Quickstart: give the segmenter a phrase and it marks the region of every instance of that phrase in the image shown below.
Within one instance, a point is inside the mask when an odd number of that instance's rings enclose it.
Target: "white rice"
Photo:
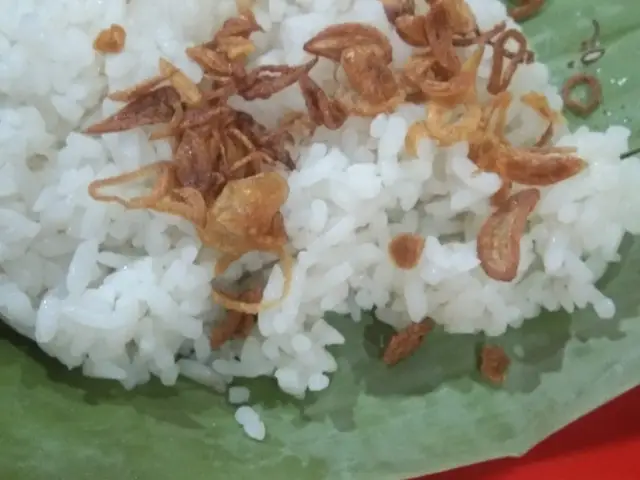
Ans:
[[[202,73],[184,54],[185,47],[204,41],[235,9],[233,0],[135,0],[59,0],[53,3],[24,0],[5,10],[0,20],[0,255],[0,309],[14,328],[36,340],[44,350],[71,368],[81,366],[87,375],[118,380],[129,389],[154,377],[171,386],[180,374],[221,391],[236,376],[272,375],[283,390],[297,396],[326,388],[338,364],[325,347],[343,343],[345,338],[322,319],[327,309],[359,318],[359,309],[377,308],[380,319],[398,328],[429,315],[452,333],[484,332],[495,336],[539,314],[542,309],[571,311],[591,305],[602,319],[615,316],[615,305],[593,285],[611,262],[619,262],[618,249],[625,232],[640,233],[639,159],[618,160],[628,146],[629,131],[621,126],[594,133],[585,128],[557,135],[557,145],[575,145],[590,167],[566,182],[545,189],[522,244],[522,257],[517,280],[507,284],[490,280],[479,267],[474,239],[489,209],[488,199],[500,186],[495,174],[475,175],[464,143],[445,149],[423,140],[414,158],[401,151],[407,126],[424,115],[422,107],[404,105],[395,113],[370,120],[353,118],[338,132],[321,131],[299,152],[298,169],[289,176],[290,196],[283,210],[292,245],[299,251],[291,293],[280,307],[260,314],[258,327],[244,344],[235,341],[211,352],[207,338],[212,322],[221,317],[220,309],[210,304],[210,288],[216,256],[201,247],[190,225],[178,218],[94,202],[87,194],[88,182],[167,158],[169,150],[163,142],[149,143],[141,129],[94,139],[73,131],[116,110],[117,104],[102,99],[106,91],[127,87],[156,73],[158,56],[166,56],[196,81]],[[256,16],[266,32],[254,35],[260,54],[257,63],[304,61],[303,43],[327,25],[348,21],[365,21],[390,34],[398,65],[411,51],[391,32],[379,0],[257,1]],[[386,252],[389,240],[400,231],[424,234],[427,244],[417,269],[408,272],[395,269]],[[510,86],[515,98],[533,89],[546,94],[555,109],[562,103],[544,64],[521,66]],[[293,88],[267,102],[236,102],[266,123],[288,109],[303,109],[302,96]],[[535,139],[545,126],[528,108],[516,101],[509,113],[510,139],[517,144]],[[102,58],[90,46],[99,30],[113,23],[124,25],[128,35],[124,53]],[[507,18],[504,6],[497,0],[469,0],[483,29]],[[264,425],[249,407],[240,407],[235,415],[252,438],[264,438]],[[250,253],[232,267],[226,276],[236,279],[245,269],[258,270],[270,258]],[[276,266],[269,279],[264,296],[277,297],[282,290],[283,274]],[[320,81],[330,79],[332,70],[319,65],[312,74]],[[479,72],[484,80],[490,72],[490,47]]]
[[[228,399],[231,404],[240,404],[247,403],[250,397],[250,392],[248,388],[240,386],[231,386],[228,391]]]
[[[235,417],[236,421],[242,426],[246,434],[251,438],[261,441],[265,438],[266,432],[265,426],[257,412],[252,407],[246,406],[241,406],[236,410]]]

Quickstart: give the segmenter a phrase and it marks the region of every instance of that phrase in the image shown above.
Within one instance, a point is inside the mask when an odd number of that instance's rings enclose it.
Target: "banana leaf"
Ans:
[[[335,316],[329,318],[347,337],[347,345],[335,350],[340,365],[328,390],[299,402],[279,392],[271,379],[256,379],[248,383],[267,428],[267,440],[257,443],[244,435],[224,397],[184,380],[172,389],[153,382],[129,392],[114,382],[84,378],[79,372],[68,370],[6,326],[0,330],[0,477],[8,479],[107,479],[131,480],[189,478],[193,480],[219,478],[242,479],[403,479],[499,457],[521,455],[548,435],[596,407],[640,383],[640,320],[639,315],[640,243],[628,237],[622,246],[622,261],[610,268],[599,287],[617,303],[617,318],[600,321],[590,309],[573,313],[546,313],[492,341],[503,346],[513,361],[508,379],[501,388],[492,388],[478,379],[476,360],[482,337],[434,332],[414,356],[390,370],[379,361],[381,349],[391,332],[368,316],[359,323]],[[600,130],[613,123],[626,125],[633,130],[632,147],[640,147],[640,78],[633,63],[640,41],[640,2],[625,0],[547,0],[542,14],[523,25],[541,59],[550,65],[553,80],[559,84],[578,70],[596,74],[603,84],[605,104],[585,122]],[[598,19],[605,56],[587,68],[580,63],[580,43],[593,34],[592,19]],[[586,121],[570,117],[574,127]]]

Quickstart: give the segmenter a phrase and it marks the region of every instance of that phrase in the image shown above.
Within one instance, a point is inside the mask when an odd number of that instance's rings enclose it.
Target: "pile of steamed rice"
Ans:
[[[465,143],[442,149],[427,140],[421,143],[417,157],[409,158],[402,150],[407,126],[424,116],[424,108],[406,105],[373,120],[352,118],[337,132],[319,131],[309,144],[299,149],[298,169],[289,176],[290,196],[283,209],[288,235],[298,253],[292,292],[280,307],[260,314],[257,327],[246,341],[233,341],[213,352],[207,339],[211,325],[224,313],[211,303],[210,292],[215,254],[202,248],[190,225],[174,217],[95,202],[87,194],[88,182],[170,157],[167,143],[150,143],[141,130],[95,138],[76,133],[79,127],[114,112],[119,106],[103,98],[106,91],[127,87],[156,73],[159,55],[168,58],[197,82],[202,72],[184,56],[185,47],[204,41],[236,9],[234,0],[135,0],[61,0],[43,3],[22,0],[0,15],[0,310],[15,329],[36,340],[45,351],[71,368],[80,366],[86,375],[117,380],[129,389],[156,376],[166,385],[173,385],[180,374],[221,391],[236,377],[274,376],[281,389],[296,396],[326,388],[337,363],[325,347],[344,342],[342,335],[323,320],[324,311],[344,313],[359,321],[361,311],[376,307],[378,318],[398,328],[430,316],[452,333],[482,331],[494,336],[537,316],[542,309],[571,311],[591,305],[602,319],[614,316],[616,306],[593,285],[611,262],[619,261],[617,251],[625,232],[640,233],[640,198],[635,194],[640,180],[640,162],[635,157],[620,162],[619,155],[627,149],[628,129],[613,126],[603,133],[583,129],[557,134],[556,144],[575,146],[590,167],[574,178],[544,190],[524,239],[518,279],[508,284],[489,279],[479,266],[474,243],[479,226],[490,210],[488,199],[500,186],[497,176],[487,173],[476,176]],[[260,54],[257,63],[299,63],[307,59],[301,45],[325,26],[349,20],[373,24],[390,36],[398,66],[411,51],[391,30],[379,0],[265,0],[257,2],[255,15],[265,32],[253,35]],[[561,100],[544,64],[521,65],[510,87],[515,97],[532,90],[546,94],[553,108],[561,109]],[[427,242],[418,266],[409,272],[396,269],[386,253],[389,239],[401,232],[421,233]],[[515,145],[533,141],[546,127],[534,112],[516,101],[509,111],[509,138]],[[267,101],[236,104],[267,124],[284,111],[305,108],[296,86]],[[128,34],[125,52],[103,58],[91,49],[95,34],[112,23],[122,24]],[[482,29],[506,19],[505,7],[497,0],[469,0]],[[251,407],[242,407],[235,416],[253,438],[264,438],[264,427]],[[231,279],[261,268],[270,257],[249,253],[225,275]],[[282,290],[282,274],[277,266],[269,276],[264,298],[276,298]],[[247,403],[250,392],[238,387],[229,391],[231,403]],[[312,74],[320,82],[331,78],[331,66],[319,64]],[[480,70],[481,79],[488,76],[492,59],[489,47]]]

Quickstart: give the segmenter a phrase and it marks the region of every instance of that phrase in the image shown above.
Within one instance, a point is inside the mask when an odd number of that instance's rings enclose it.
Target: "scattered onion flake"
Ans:
[[[293,256],[283,248],[280,252],[280,266],[282,270],[284,278],[284,284],[281,296],[274,300],[258,302],[252,301],[237,300],[230,296],[214,289],[212,293],[213,298],[216,303],[228,309],[249,314],[257,314],[264,310],[275,308],[281,304],[287,296],[291,288],[293,265]]]
[[[244,53],[253,49],[249,36],[260,29],[250,11],[243,10],[240,16],[228,19],[210,42],[197,46],[219,62],[202,65],[208,80],[197,84],[168,60],[161,58],[158,65],[159,74],[127,89],[112,93],[112,98],[128,102],[120,111],[86,129],[85,133],[94,135],[124,131],[141,126],[157,126],[148,138],[174,137],[173,158],[109,178],[95,180],[89,187],[89,194],[97,201],[118,203],[129,209],[148,209],[181,217],[193,224],[202,243],[220,253],[215,274],[222,274],[232,263],[251,251],[269,252],[279,256],[284,281],[280,298],[263,302],[256,296],[234,296],[212,289],[213,300],[235,313],[225,322],[226,327],[211,338],[216,346],[230,335],[246,335],[253,323],[251,317],[264,309],[279,305],[290,291],[293,259],[286,247],[288,240],[280,210],[289,194],[287,181],[275,167],[280,164],[287,168],[295,167],[285,144],[292,136],[285,128],[272,131],[258,122],[248,113],[232,108],[226,101],[237,92],[244,96],[259,84],[259,98],[267,98],[293,84],[315,64],[315,59],[302,66],[266,65],[247,72]],[[119,196],[113,187],[151,179],[153,185],[147,193],[129,198]]]
[[[412,15],[415,11],[415,4],[414,0],[381,0],[386,16],[389,22],[393,24],[399,17],[406,15]]]
[[[538,139],[535,145],[537,147],[542,147],[548,144],[554,135],[555,125],[558,124],[564,123],[564,118],[561,113],[553,110],[550,106],[546,96],[537,92],[530,92],[521,96],[520,100],[523,104],[527,105],[539,114],[542,119],[548,122],[548,125],[546,129]]]
[[[598,61],[605,53],[605,49],[601,47],[595,47],[583,53],[580,59],[583,65],[587,66],[592,64]]]
[[[110,27],[99,32],[99,33],[94,41],[93,46],[95,50],[101,53],[119,53],[124,49],[126,38],[126,32],[122,26],[113,23]]]
[[[389,254],[393,262],[398,268],[408,270],[416,267],[420,260],[425,246],[425,240],[421,235],[407,233],[403,233],[394,237],[389,244],[388,248]]]
[[[486,219],[480,230],[477,240],[477,253],[482,268],[488,277],[500,281],[508,282],[515,279],[520,261],[520,242],[524,234],[528,217],[535,208],[540,198],[539,190],[531,188],[514,194],[510,197],[490,216]]]
[[[502,347],[494,345],[486,345],[482,347],[480,363],[480,369],[481,375],[491,383],[497,386],[503,384],[506,378],[511,361]]]
[[[171,84],[179,94],[181,99],[185,104],[193,106],[200,104],[203,98],[202,93],[197,85],[187,77],[185,73],[183,72],[170,62],[163,58],[159,58],[159,71],[161,76],[166,76],[169,80]]]
[[[494,47],[492,69],[489,78],[487,88],[488,92],[495,95],[507,90],[519,65],[525,62],[528,56],[527,41],[522,32],[515,29],[510,29],[503,32],[495,41],[493,45]],[[518,48],[514,51],[507,47],[507,43],[516,43]],[[505,59],[509,61],[505,68]]]
[[[538,14],[543,7],[545,0],[518,0],[516,6],[509,9],[509,14],[515,21],[519,22],[524,21]]]
[[[229,340],[233,338],[248,338],[255,325],[256,319],[255,315],[245,313],[235,310],[229,310],[223,320],[215,324],[210,333],[210,344],[213,349],[218,349]],[[254,288],[249,290],[245,291],[234,297],[230,295],[229,296],[245,302],[249,302],[254,304],[261,301],[262,296],[262,288]]]
[[[392,337],[385,350],[383,356],[384,363],[391,366],[396,364],[413,354],[421,345],[425,336],[433,329],[434,323],[432,319],[427,318],[418,323],[413,323]]]
[[[130,209],[151,208],[164,197],[171,187],[171,166],[170,162],[159,162],[154,164],[146,165],[137,170],[104,179],[93,180],[88,187],[88,193],[94,200],[104,202],[113,202],[118,203],[126,208]],[[145,179],[151,175],[155,175],[156,179],[152,190],[149,194],[133,197],[128,199],[106,193],[102,193],[102,188],[112,187],[138,181]]]
[[[521,102],[533,109],[544,119],[552,122],[556,122],[560,123],[564,120],[560,112],[554,110],[550,107],[548,99],[545,95],[537,92],[528,92],[520,97]]]
[[[546,147],[562,117],[551,109],[545,96],[533,92],[522,97],[522,102],[534,110],[549,124],[534,147],[515,147],[506,138],[507,113],[513,96],[507,91],[518,67],[534,60],[523,33],[502,23],[482,32],[464,0],[430,0],[427,13],[418,13],[413,0],[383,0],[384,12],[400,38],[417,49],[403,66],[397,69],[389,36],[377,26],[351,22],[327,26],[304,44],[303,49],[314,57],[302,65],[251,65],[247,56],[256,50],[250,35],[261,30],[246,1],[237,15],[226,20],[210,41],[186,49],[186,55],[203,69],[203,80],[197,84],[168,60],[160,58],[157,75],[127,89],[111,93],[110,99],[127,102],[118,112],[86,129],[85,134],[100,135],[149,126],[149,139],[171,139],[174,155],[162,162],[91,183],[89,193],[97,201],[116,202],[129,209],[149,209],[182,217],[193,224],[202,243],[220,254],[214,271],[217,276],[249,251],[278,254],[284,280],[279,298],[266,300],[230,295],[213,287],[212,300],[234,312],[212,341],[215,346],[252,327],[251,316],[280,304],[291,288],[293,260],[281,210],[289,195],[288,182],[279,170],[296,168],[289,147],[323,127],[332,130],[340,128],[350,116],[372,117],[382,112],[392,112],[405,101],[425,103],[426,114],[409,128],[405,141],[406,153],[416,156],[419,142],[425,138],[444,146],[467,141],[470,159],[480,171],[496,172],[504,185],[491,200],[499,208],[485,220],[478,239],[478,255],[485,273],[496,280],[509,281],[515,278],[519,260],[519,241],[526,230],[527,220],[540,195],[537,189],[519,191],[521,186],[549,186],[578,173],[587,165],[570,150]],[[289,88],[297,88],[305,101],[303,111],[289,112],[273,130],[258,122],[250,113],[233,107],[236,95],[246,102],[267,99]],[[426,240],[418,234],[401,233],[388,244],[389,256],[398,269],[411,270],[419,264]],[[589,76],[571,78],[563,91],[568,107],[588,112],[601,100],[601,87]],[[393,364],[415,349],[431,326],[430,322],[413,325],[393,338],[384,360]],[[343,71],[344,80],[329,94],[312,79],[312,72],[321,57]],[[122,27],[114,24],[95,39],[95,50],[111,53],[123,50],[126,34]],[[152,186],[146,194],[131,198],[117,197],[114,187],[150,179]],[[478,70],[487,45],[494,48],[488,84],[479,92]],[[570,89],[582,82],[591,87],[592,99],[585,106],[569,98]],[[458,56],[461,46],[474,47],[470,55]],[[540,1],[522,2],[519,8],[534,8]]]
[[[596,110],[603,100],[602,87],[599,80],[592,75],[581,73],[577,73],[566,80],[562,89],[562,97],[566,108],[573,113],[582,117],[586,117]],[[587,97],[585,101],[573,98],[574,90],[581,85],[587,86]]]
[[[600,38],[601,28],[599,23],[596,19],[592,19],[593,33],[589,39],[583,41],[581,45],[581,50],[583,53],[580,59],[583,65],[588,66],[598,61],[605,53],[605,49],[600,46]]]

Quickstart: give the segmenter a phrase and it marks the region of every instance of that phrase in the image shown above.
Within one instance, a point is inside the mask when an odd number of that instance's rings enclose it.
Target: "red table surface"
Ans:
[[[511,458],[492,461],[424,477],[419,480],[593,480],[609,479],[616,480],[640,480],[640,386],[566,427],[541,443],[522,458]]]

